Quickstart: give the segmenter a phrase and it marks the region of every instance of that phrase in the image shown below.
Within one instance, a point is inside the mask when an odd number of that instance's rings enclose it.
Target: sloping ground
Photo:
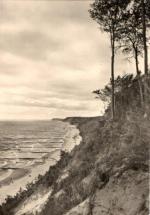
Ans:
[[[20,188],[19,192],[17,192],[15,196],[11,196],[10,194],[6,200],[6,202],[3,202],[0,206],[0,215],[11,215],[16,214],[14,215],[33,214],[37,214],[43,207],[51,193],[52,189],[51,188],[55,181],[63,179],[67,176],[67,169],[64,173],[65,168],[69,161],[70,157],[68,152],[70,152],[74,146],[79,144],[81,140],[79,134],[79,130],[73,125],[71,125],[67,124],[69,125],[69,129],[66,133],[65,137],[64,138],[64,143],[62,147],[62,150],[57,151],[52,154],[50,159],[54,160],[54,162],[47,161],[49,170],[43,175],[39,175],[38,178],[31,183],[28,183],[25,189]],[[33,171],[36,171],[35,167]],[[20,182],[20,186],[22,185]],[[6,194],[5,192],[2,194]],[[52,166],[49,165],[52,164]],[[43,168],[42,171],[44,170]],[[17,180],[16,183],[18,182]]]
[[[148,198],[149,188],[148,165],[149,156],[150,122],[148,118],[144,118],[143,114],[130,111],[121,119],[114,121],[109,121],[99,117],[93,118],[72,118],[66,119],[73,123],[77,124],[80,130],[83,139],[81,144],[75,148],[71,154],[71,159],[67,167],[68,173],[67,177],[55,183],[53,187],[53,191],[52,195],[49,199],[47,204],[41,215],[92,215],[148,215]]]
[[[34,191],[41,184],[45,184],[45,187],[51,187],[52,191],[42,211],[36,214],[43,215],[148,215],[149,171],[149,153],[150,131],[150,114],[145,115],[139,104],[134,102],[133,104],[126,107],[126,111],[120,106],[118,117],[114,120],[110,120],[109,112],[102,117],[86,118],[82,118],[78,117],[74,118],[68,118],[64,121],[67,121],[78,126],[82,140],[81,144],[77,145],[70,154],[64,152],[59,162],[48,171],[46,175],[41,177],[37,184],[34,187]],[[33,211],[30,211],[30,215],[33,215]],[[29,190],[33,190],[33,186]]]
[[[29,197],[24,201],[19,204],[18,207],[15,208],[14,213],[16,215],[20,215],[25,214],[27,215],[31,213],[32,210],[32,214],[34,214],[35,215],[37,211],[41,211],[45,204],[47,200],[51,193],[51,189],[49,188],[46,189],[44,186],[39,186],[35,192]]]
[[[78,205],[65,214],[66,215],[78,215],[80,211],[80,214],[84,215],[88,215],[89,211],[89,199],[86,199],[86,200],[82,202]]]
[[[58,164],[49,170],[45,176],[41,177],[39,182],[29,190],[35,189],[35,188],[44,183],[47,187],[51,186],[52,192],[50,196],[48,197],[47,202],[42,211],[35,214],[44,215],[148,215],[148,205],[149,181],[148,172],[150,129],[150,123],[149,119],[144,117],[140,112],[128,111],[123,118],[117,119],[114,121],[108,120],[107,116],[103,117],[87,118],[70,118],[66,120],[78,126],[82,139],[82,143],[76,146],[70,154],[64,154]],[[26,215],[28,214],[33,215],[34,211],[31,210],[26,213],[24,209]],[[15,214],[11,212],[7,215]]]
[[[96,215],[106,215],[110,214],[119,215],[135,215],[139,214],[144,215],[148,215],[148,194],[149,196],[148,189],[148,173],[141,170],[136,171],[134,170],[128,170],[123,173],[119,178],[112,177],[104,189],[98,190],[99,189],[96,190],[95,197],[93,201],[93,214]]]

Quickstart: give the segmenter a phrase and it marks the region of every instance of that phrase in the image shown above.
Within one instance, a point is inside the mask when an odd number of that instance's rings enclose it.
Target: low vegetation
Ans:
[[[120,178],[125,172],[130,170],[138,172],[139,171],[148,172],[149,144],[149,137],[150,123],[149,119],[150,115],[149,110],[145,108],[150,105],[149,97],[143,99],[144,104],[141,104],[139,84],[137,78],[129,75],[122,78],[119,77],[116,81],[116,107],[118,115],[113,121],[110,117],[111,113],[109,104],[103,117],[83,118],[70,118],[64,119],[71,123],[76,124],[79,128],[82,139],[81,144],[75,147],[73,151],[69,154],[65,152],[61,152],[61,158],[55,166],[50,167],[49,171],[44,176],[40,176],[36,182],[27,186],[27,190],[21,191],[14,197],[8,197],[6,201],[0,208],[0,214],[4,215],[6,214],[13,215],[14,208],[22,201],[27,198],[36,190],[37,186],[52,187],[52,193],[40,215],[63,215],[76,206],[88,198],[90,199],[89,210],[93,210],[91,204],[93,197],[97,190],[102,190],[109,182],[114,177]],[[107,93],[103,90],[103,96],[109,96],[109,84],[107,87]],[[142,89],[144,89],[145,83],[144,77],[141,77],[142,83]],[[150,83],[148,78],[146,83],[149,90]],[[67,173],[66,177],[62,177],[65,171]],[[145,186],[149,185],[147,179],[145,182]]]

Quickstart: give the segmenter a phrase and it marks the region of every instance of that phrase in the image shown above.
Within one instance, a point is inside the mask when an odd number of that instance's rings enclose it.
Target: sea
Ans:
[[[0,203],[2,203],[8,195],[14,196],[20,189],[25,189],[26,185],[36,180],[39,174],[44,174],[48,170],[50,166],[55,164],[59,159],[61,150],[70,151],[72,150],[74,146],[80,142],[79,133],[78,129],[74,126],[69,124],[69,123],[58,120],[51,120],[47,121],[12,121],[0,122]]]

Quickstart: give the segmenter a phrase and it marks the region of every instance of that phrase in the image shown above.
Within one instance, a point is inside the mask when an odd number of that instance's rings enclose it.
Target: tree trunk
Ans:
[[[137,47],[133,46],[135,54],[135,60],[136,66],[136,70],[138,81],[139,89],[140,99],[140,103],[141,107],[143,107],[144,99],[143,97],[145,96],[143,96],[142,83],[140,75],[139,66],[138,55],[138,51]]]
[[[111,49],[112,53],[111,60],[111,78],[112,92],[112,102],[111,100],[112,106],[112,119],[114,119],[115,113],[115,94],[114,89],[115,91],[114,87],[115,89],[114,84],[114,68],[115,54],[115,42],[114,33],[113,31],[111,38]]]
[[[135,57],[136,71],[137,75],[139,75],[139,65],[138,56],[138,52],[137,48],[134,48],[135,53]]]
[[[144,0],[141,0],[142,6],[142,17],[143,31],[143,35],[144,51],[144,71],[145,75],[144,80],[144,107],[145,105],[144,110],[145,112],[144,117],[147,117],[147,115],[149,108],[147,100],[148,98],[147,84],[148,68],[148,56],[147,41],[147,37],[146,33],[147,29],[146,22],[146,13],[145,4]]]
[[[141,108],[144,108],[144,96],[142,86],[142,81],[139,73],[138,75],[138,80],[139,90],[140,98],[140,102]]]
[[[143,36],[144,50],[144,71],[145,75],[148,75],[148,58],[147,43],[146,28],[146,20],[145,15],[146,13],[145,8],[145,4],[144,0],[141,0],[142,6],[142,18],[143,32]]]

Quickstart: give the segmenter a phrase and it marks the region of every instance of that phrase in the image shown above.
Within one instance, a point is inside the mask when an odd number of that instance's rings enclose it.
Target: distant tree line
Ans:
[[[139,57],[142,56],[144,57],[144,71],[143,73],[146,78],[149,74],[148,61],[148,29],[150,25],[150,0],[95,0],[91,5],[89,12],[91,17],[99,24],[101,30],[108,33],[110,38],[111,56],[111,90],[109,85],[103,91],[99,90],[93,91],[104,100],[105,95],[111,91],[111,103],[112,117],[113,119],[115,116],[115,81],[115,57],[117,53],[118,49],[119,49],[130,58],[132,56],[135,60],[135,67],[139,85],[141,97],[141,104],[143,101],[143,94],[140,76],[139,61]],[[146,93],[146,89],[144,92]]]

